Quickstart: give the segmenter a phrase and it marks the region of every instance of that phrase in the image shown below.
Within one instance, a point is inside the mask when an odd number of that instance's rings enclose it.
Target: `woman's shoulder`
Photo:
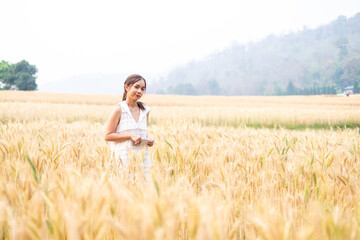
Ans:
[[[115,105],[114,104],[113,111],[118,112],[120,112],[120,114],[123,108],[121,102],[119,103]]]
[[[121,101],[123,102],[119,102],[119,103],[114,106],[118,108],[123,112],[126,111],[127,105],[126,101]]]
[[[142,104],[144,107],[146,112],[150,112],[151,108],[147,105],[143,103]]]
[[[121,117],[122,113],[122,109],[120,105],[118,105],[118,104],[114,106],[112,111],[111,116],[110,118],[115,119],[117,119],[117,122]]]

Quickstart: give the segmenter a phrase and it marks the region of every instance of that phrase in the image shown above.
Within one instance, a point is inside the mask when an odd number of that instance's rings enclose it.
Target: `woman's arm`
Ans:
[[[141,142],[141,137],[136,135],[130,134],[124,134],[116,133],[116,129],[118,125],[121,118],[121,108],[122,107],[118,106],[113,111],[110,116],[108,121],[107,124],[105,135],[105,141],[115,141],[120,142],[128,140],[132,140],[135,144],[140,144]]]
[[[154,139],[152,139],[152,140],[148,142],[148,146],[150,147],[153,146],[154,142]],[[149,111],[147,114],[147,123],[149,120]],[[148,138],[148,133],[147,136]]]

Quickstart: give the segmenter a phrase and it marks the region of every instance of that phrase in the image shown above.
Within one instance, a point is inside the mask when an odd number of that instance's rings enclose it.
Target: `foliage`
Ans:
[[[294,95],[296,94],[296,90],[292,82],[293,81],[289,81],[288,85],[286,91],[287,89],[287,94],[290,95]]]
[[[5,61],[1,61],[0,64],[0,79],[2,79],[3,73],[4,75],[6,71],[8,71],[10,65],[9,63]]]
[[[220,95],[221,91],[221,88],[218,83],[215,79],[210,79],[208,82],[207,86],[208,88],[208,92],[206,92],[210,95]]]
[[[174,87],[172,87],[168,88],[168,93],[172,94],[187,95],[197,95],[197,91],[195,89],[192,84],[189,83],[181,84],[182,83],[178,84]]]
[[[353,91],[355,94],[359,94],[360,92],[360,76],[358,76],[354,85]]]
[[[346,37],[340,37],[335,43],[336,46],[339,50],[339,57],[341,58],[345,57],[348,53],[348,45],[349,43]]]
[[[326,85],[321,86],[317,86],[315,83],[314,86],[307,88],[297,88],[290,80],[289,82],[286,89],[284,90],[277,88],[274,93],[275,96],[288,95],[327,95],[336,94],[336,90],[334,86]]]
[[[37,69],[35,65],[30,65],[25,59],[15,64],[11,64],[3,60],[0,64],[0,82],[4,85],[3,88],[5,90],[23,90],[27,91],[32,90],[37,90],[36,78],[35,74],[37,73]]]

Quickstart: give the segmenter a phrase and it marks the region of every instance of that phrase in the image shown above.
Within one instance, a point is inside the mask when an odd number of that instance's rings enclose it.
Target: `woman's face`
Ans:
[[[133,85],[129,86],[125,86],[125,88],[127,91],[127,98],[129,98],[137,101],[138,100],[142,97],[144,93],[146,88],[145,85],[145,81],[143,80],[142,80],[135,82]]]

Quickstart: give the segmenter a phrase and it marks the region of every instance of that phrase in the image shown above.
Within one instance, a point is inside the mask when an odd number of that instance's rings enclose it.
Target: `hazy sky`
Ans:
[[[148,77],[163,75],[173,68],[223,49],[235,42],[242,43],[258,40],[272,33],[279,34],[300,30],[305,26],[313,28],[336,19],[340,15],[351,17],[360,11],[360,0],[213,0],[152,0],[130,0],[126,1],[114,0],[1,0],[0,9],[0,59],[15,63],[24,59],[38,67],[38,84],[67,78],[76,75],[105,73],[106,74],[123,74],[138,73]]]

